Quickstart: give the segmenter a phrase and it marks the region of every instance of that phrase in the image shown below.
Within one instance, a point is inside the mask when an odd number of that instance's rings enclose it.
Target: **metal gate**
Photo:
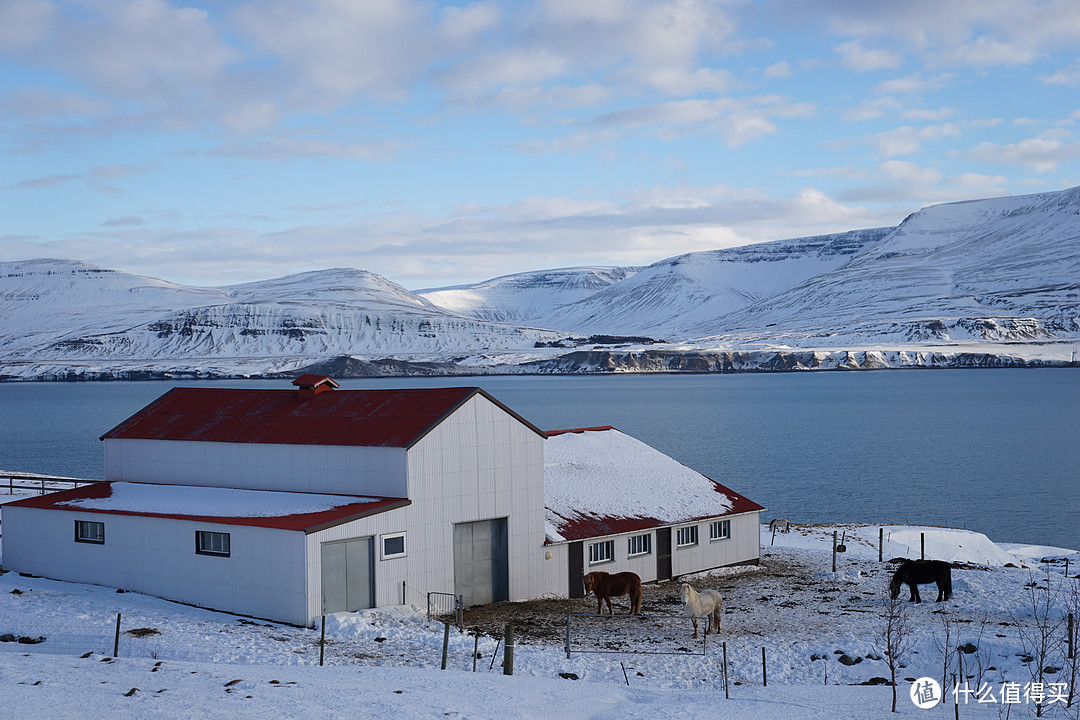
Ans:
[[[322,613],[351,612],[374,607],[374,538],[368,537],[346,541],[325,543],[321,547],[321,563]]]
[[[456,593],[462,596],[464,605],[468,606],[503,601],[509,598],[508,575],[507,518],[454,524],[454,580]]]

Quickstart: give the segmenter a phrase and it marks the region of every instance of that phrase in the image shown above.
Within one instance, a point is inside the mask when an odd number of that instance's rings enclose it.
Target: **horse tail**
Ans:
[[[894,600],[898,597],[902,583],[903,583],[907,563],[905,562],[900,565],[893,574],[889,584],[890,597]]]
[[[945,587],[944,590],[944,600],[950,600],[953,594],[951,576],[951,565],[946,565],[944,580]]]
[[[629,597],[631,606],[630,611],[630,615],[640,614],[641,607],[643,599],[643,593],[641,583],[639,579],[637,582],[633,583],[630,589]]]

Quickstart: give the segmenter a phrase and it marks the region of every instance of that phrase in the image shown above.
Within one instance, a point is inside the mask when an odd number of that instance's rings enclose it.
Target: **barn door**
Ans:
[[[657,582],[671,581],[672,575],[671,527],[664,528],[657,528],[656,533],[657,555]]]
[[[568,556],[569,576],[568,580],[569,594],[569,598],[580,598],[585,597],[583,582],[584,568],[583,541],[571,542],[568,546]]]
[[[374,607],[374,585],[373,538],[369,537],[340,542],[324,543],[321,547],[321,560],[322,610],[324,614],[339,612],[351,612]]]
[[[466,606],[502,601],[509,598],[508,577],[507,518],[497,519],[458,524],[454,525],[454,573],[455,593],[461,595]]]

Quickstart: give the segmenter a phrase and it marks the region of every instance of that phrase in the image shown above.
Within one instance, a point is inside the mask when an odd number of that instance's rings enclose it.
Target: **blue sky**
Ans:
[[[412,289],[477,281],[514,272],[556,267],[645,264],[680,253],[898,223],[910,212],[935,203],[1080,186],[1080,3],[1073,0],[838,0],[686,1],[588,0],[446,3],[405,0],[284,0],[189,2],[158,0],[0,0],[0,261],[57,256],[199,286],[228,284],[329,267],[363,267]]]

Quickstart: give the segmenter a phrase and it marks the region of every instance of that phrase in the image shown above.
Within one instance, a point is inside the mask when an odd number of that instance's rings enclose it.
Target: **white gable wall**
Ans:
[[[105,440],[105,476],[107,480],[336,494],[407,497],[405,448],[204,442],[110,438]]]
[[[7,506],[3,513],[4,568],[66,581],[89,583],[133,591],[208,608],[298,624],[308,624],[304,594],[304,536],[303,532],[173,519],[86,512],[48,510]],[[229,558],[195,553],[195,531],[229,532],[231,549]],[[76,519],[105,523],[105,544],[74,542],[74,528]]]
[[[430,589],[453,591],[453,524],[506,517],[508,521],[509,593],[511,601],[537,597],[543,592],[544,522],[543,437],[482,395],[476,394],[409,450],[408,466],[410,498],[416,511],[410,526],[420,537],[422,544],[434,553],[430,561],[449,574],[450,586]]]

